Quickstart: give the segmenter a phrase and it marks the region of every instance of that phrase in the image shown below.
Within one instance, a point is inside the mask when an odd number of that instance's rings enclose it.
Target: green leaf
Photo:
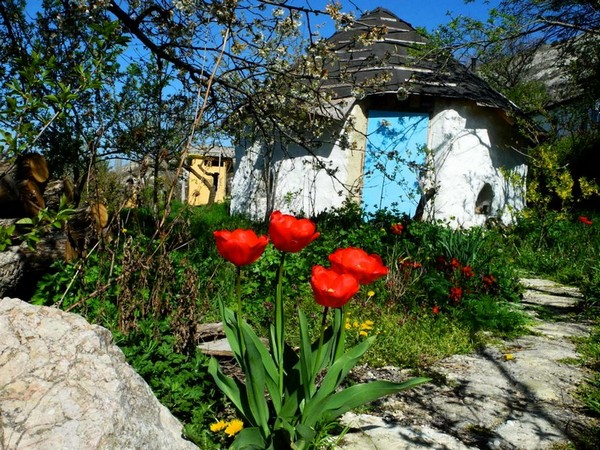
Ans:
[[[218,367],[218,364],[215,358],[211,358],[208,367],[208,371],[221,391],[227,396],[244,417],[248,423],[252,423],[252,417],[248,402],[246,391],[246,386],[237,380],[223,374]]]
[[[278,386],[278,373],[277,368],[268,349],[261,339],[256,334],[247,322],[243,321],[243,327],[246,339],[246,345],[249,347],[253,347],[260,356],[260,366],[266,374],[266,378],[265,382],[273,403],[274,408],[277,414],[280,410],[282,401],[279,387]]]
[[[243,428],[244,429],[238,433],[230,448],[234,450],[263,450],[267,448],[267,446],[264,437],[262,436],[260,428],[256,427]]]
[[[298,309],[299,316],[300,334],[300,357],[299,361],[300,365],[300,381],[304,391],[304,398],[310,398],[314,392],[315,389],[314,382],[316,375],[314,368],[319,366],[318,362],[314,361],[315,357],[312,350],[311,345],[308,324],[306,317],[302,310]]]
[[[346,412],[387,395],[399,392],[419,385],[430,381],[430,378],[416,377],[401,383],[397,383],[381,380],[371,382],[352,386],[332,395],[323,403],[322,416],[325,420],[333,420]]]
[[[302,423],[312,427],[318,422],[321,417],[325,400],[333,393],[345,378],[349,372],[356,364],[358,360],[368,349],[375,340],[375,336],[372,336],[346,352],[342,357],[338,358],[327,372],[313,398],[307,400],[303,413]]]
[[[26,218],[22,218],[15,222],[16,224],[21,225],[33,225],[34,223],[33,219],[28,217]]]
[[[268,425],[269,419],[269,411],[265,395],[266,382],[264,365],[260,354],[256,347],[252,343],[250,338],[244,329],[244,335],[246,344],[246,351],[244,355],[244,364],[242,368],[246,377],[246,391],[248,398],[248,403],[252,416],[252,423],[262,428],[267,436],[269,433]]]

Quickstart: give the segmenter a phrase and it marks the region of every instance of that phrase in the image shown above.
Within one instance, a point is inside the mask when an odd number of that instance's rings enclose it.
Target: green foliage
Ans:
[[[188,437],[199,445],[206,445],[212,438],[208,431],[207,424],[211,422],[219,408],[216,403],[220,400],[207,370],[208,358],[196,350],[192,354],[186,355],[177,351],[177,343],[175,337],[170,333],[171,325],[168,320],[161,321],[157,335],[155,324],[147,320],[139,323],[135,331],[127,335],[115,334],[116,343],[121,347],[128,361],[148,383],[161,402],[165,406],[186,425],[185,432]]]
[[[560,282],[581,286],[592,295],[598,284],[598,275],[596,270],[600,256],[600,248],[597,243],[600,238],[596,216],[589,214],[592,224],[587,225],[578,220],[579,214],[570,214],[548,211],[537,212],[529,210],[525,212],[522,218],[507,237],[507,251],[513,254],[514,262],[524,270],[541,276],[545,276]]]
[[[14,224],[10,226],[0,226],[0,252],[5,250],[8,247],[12,245],[12,237],[14,234],[16,228]]]

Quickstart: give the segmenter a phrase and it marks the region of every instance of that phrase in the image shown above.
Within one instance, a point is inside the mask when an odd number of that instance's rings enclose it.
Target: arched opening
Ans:
[[[475,214],[482,214],[488,216],[491,214],[491,210],[494,194],[492,187],[489,183],[485,183],[481,189],[478,195],[475,206]]]

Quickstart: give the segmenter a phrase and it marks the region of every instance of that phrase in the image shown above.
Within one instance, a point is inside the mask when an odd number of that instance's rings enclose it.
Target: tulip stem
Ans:
[[[241,285],[241,267],[237,265],[236,270],[236,284],[235,293],[237,301],[237,312],[236,316],[237,320],[238,335],[238,339],[240,343],[240,348],[242,359],[245,358],[245,342],[242,327],[242,308]]]
[[[315,367],[312,368],[312,382],[310,387],[309,385],[309,389],[314,389],[315,387],[314,382],[318,374],[321,370],[321,358],[324,336],[327,324],[327,319],[329,307],[324,307],[322,316],[321,329],[317,351],[316,360],[314,361]]]
[[[276,299],[275,306],[275,348],[273,349],[278,368],[279,384],[279,389],[281,397],[283,396],[284,362],[283,364],[284,344],[284,327],[285,323],[283,301],[283,280],[284,272],[285,252],[281,252],[280,262],[277,274]]]
[[[346,305],[341,307],[341,320],[338,325],[339,329],[333,331],[337,334],[337,339],[336,346],[332,363],[336,361],[340,357],[341,357],[345,350],[345,329],[347,314],[347,310]]]

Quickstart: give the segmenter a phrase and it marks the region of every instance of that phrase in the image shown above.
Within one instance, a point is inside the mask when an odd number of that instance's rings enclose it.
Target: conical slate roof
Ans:
[[[416,52],[428,42],[412,26],[388,10],[380,7],[364,15],[357,20],[346,30],[335,33],[328,41],[332,44],[337,58],[328,68],[328,78],[324,82],[323,88],[332,90],[338,99],[375,94],[395,93],[401,96],[412,94],[428,96],[469,99],[481,105],[508,110],[515,110],[515,105],[464,66],[451,58],[434,60]],[[372,43],[365,39],[367,32],[381,26],[384,31],[381,37]]]

